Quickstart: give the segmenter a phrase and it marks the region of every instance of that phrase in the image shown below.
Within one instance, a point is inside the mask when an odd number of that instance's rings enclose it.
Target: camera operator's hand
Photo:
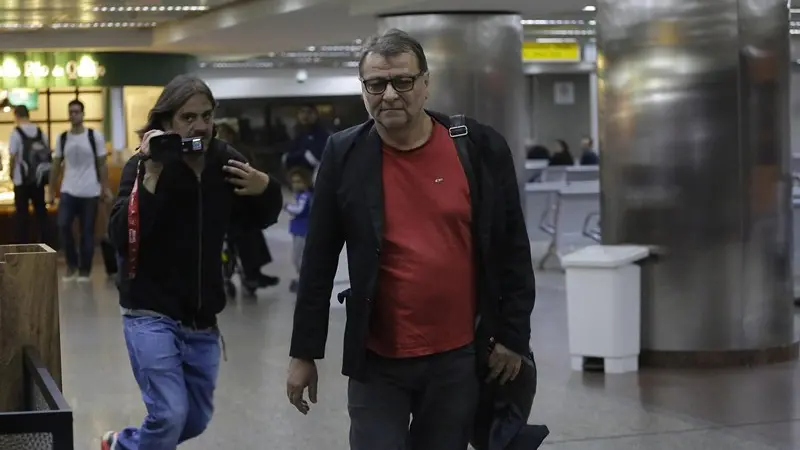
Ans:
[[[144,161],[145,171],[143,178],[143,185],[145,189],[151,193],[155,193],[159,177],[163,169],[163,164],[155,161],[151,158],[149,158]],[[165,132],[160,130],[150,130],[144,134],[139,150],[144,156],[150,156],[150,146],[149,148],[150,139],[156,136],[165,134]]]
[[[268,175],[255,169],[247,163],[242,162],[235,160],[229,160],[227,164],[222,169],[232,176],[228,178],[228,182],[236,186],[235,193],[239,195],[246,195],[255,196],[263,193],[270,181],[270,179]]]
[[[140,153],[145,156],[150,156],[150,152],[149,143],[151,138],[157,136],[167,134],[161,130],[150,130],[144,134],[139,150]],[[163,168],[163,164],[154,161],[149,157],[144,163],[145,165],[146,173],[151,175],[157,178],[160,174]]]

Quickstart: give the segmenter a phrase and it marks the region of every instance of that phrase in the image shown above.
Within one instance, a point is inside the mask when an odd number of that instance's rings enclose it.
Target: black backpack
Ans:
[[[50,148],[46,145],[41,128],[37,128],[37,134],[33,137],[28,136],[18,125],[15,130],[20,136],[22,142],[21,167],[22,183],[25,185],[31,185],[42,186],[48,184],[49,178],[50,163],[52,162],[52,154]]]
[[[94,130],[91,128],[87,128],[88,135],[88,139],[94,156],[95,166],[95,170],[98,183],[102,182],[101,181],[100,172],[100,167],[97,154],[97,144],[95,138]],[[64,131],[60,136],[60,147],[62,154],[62,160],[64,157],[64,152],[68,137],[68,132]]]

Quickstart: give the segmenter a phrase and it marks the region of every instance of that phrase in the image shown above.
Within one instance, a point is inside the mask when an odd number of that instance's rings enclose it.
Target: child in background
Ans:
[[[310,207],[312,199],[312,177],[311,172],[301,167],[297,167],[290,170],[288,174],[292,190],[295,195],[295,202],[285,205],[284,209],[292,216],[289,230],[293,237],[293,262],[299,277],[308,226],[308,222]],[[296,293],[298,288],[298,280],[296,279],[290,283],[290,292]]]

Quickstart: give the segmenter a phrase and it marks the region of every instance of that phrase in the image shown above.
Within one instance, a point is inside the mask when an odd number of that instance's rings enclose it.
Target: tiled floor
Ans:
[[[606,376],[570,372],[567,353],[564,280],[560,273],[538,273],[538,301],[533,317],[533,345],[540,371],[539,391],[530,422],[549,424],[552,432],[545,448],[555,450],[679,450],[698,449],[755,450],[800,448],[800,365],[794,363],[751,369],[716,371],[643,371],[636,375]],[[293,300],[284,282],[278,287],[260,293],[256,301],[238,299],[232,302],[220,319],[227,346],[228,361],[223,364],[217,394],[216,415],[207,433],[181,447],[190,450],[233,449],[306,450],[347,450],[348,417],[345,408],[345,379],[339,374],[344,310],[333,309],[327,359],[321,363],[320,401],[305,418],[288,405],[285,395],[285,379]],[[63,360],[65,396],[75,411],[76,450],[99,449],[98,438],[104,431],[139,423],[145,413],[131,373],[122,336],[115,288],[105,280],[98,266],[92,284],[63,283],[61,294]],[[271,248],[278,261],[265,270],[288,280],[292,275],[286,231],[272,230]]]

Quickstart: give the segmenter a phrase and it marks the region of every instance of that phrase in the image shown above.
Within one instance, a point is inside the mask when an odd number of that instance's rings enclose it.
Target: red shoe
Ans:
[[[101,450],[115,450],[117,442],[118,434],[117,432],[110,431],[105,434],[101,440]]]

